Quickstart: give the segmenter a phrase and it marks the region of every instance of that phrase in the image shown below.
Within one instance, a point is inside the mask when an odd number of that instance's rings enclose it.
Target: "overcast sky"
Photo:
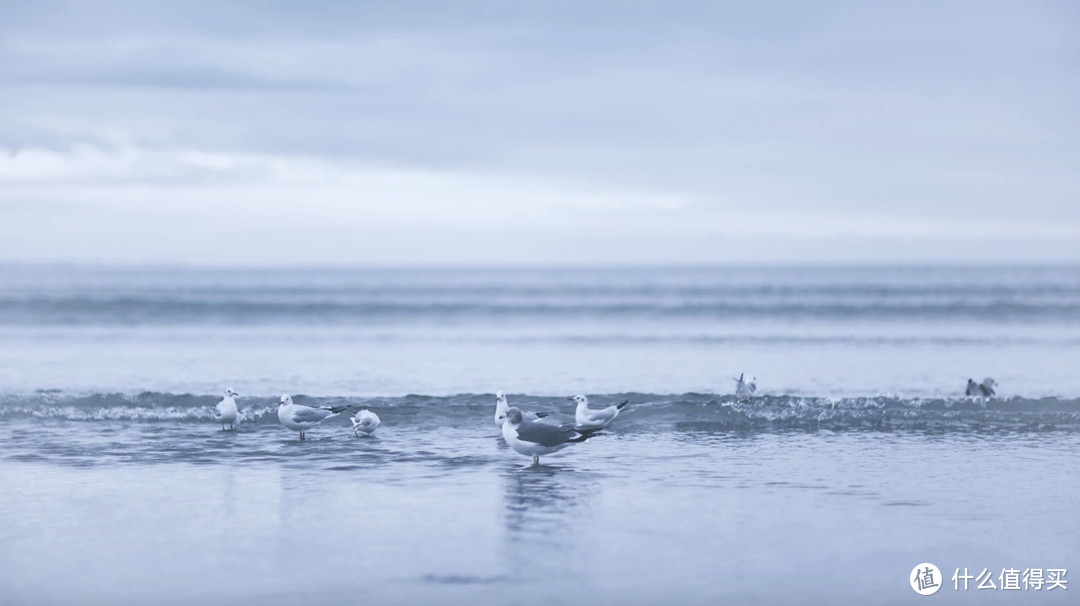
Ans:
[[[1080,5],[1075,2],[470,2],[65,2],[0,0],[0,261],[46,261],[220,264],[541,264],[1080,260]]]

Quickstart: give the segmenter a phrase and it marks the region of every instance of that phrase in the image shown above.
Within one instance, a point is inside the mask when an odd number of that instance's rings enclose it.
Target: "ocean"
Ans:
[[[1080,267],[830,267],[318,269],[212,269],[160,267],[0,266],[0,604],[434,604],[720,604],[987,602],[1074,603],[1076,588],[1010,590],[954,586],[953,571],[989,572],[1000,587],[1006,570],[1070,570],[1080,567],[1080,487],[1075,474],[1080,435]],[[607,431],[543,459],[540,468],[505,446],[493,422],[495,390],[525,410],[550,412],[548,422],[573,422],[572,394],[587,394],[594,407],[631,402]],[[355,438],[344,414],[309,430],[306,441],[277,424],[276,402],[286,392],[301,404],[369,408],[383,419],[375,438]],[[237,431],[222,433],[212,409],[228,386],[240,392]],[[912,569],[927,561],[941,568],[940,591],[926,599],[910,587]],[[998,384],[993,398],[966,398],[965,384],[990,377]],[[736,400],[735,376],[757,376],[757,395]]]

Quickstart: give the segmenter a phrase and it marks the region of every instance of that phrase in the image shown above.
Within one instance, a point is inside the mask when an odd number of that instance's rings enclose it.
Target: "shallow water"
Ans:
[[[982,602],[1069,603],[1074,590],[1046,592],[953,591],[953,570],[1080,567],[1080,489],[1074,473],[1080,445],[1080,269],[1075,268],[480,271],[184,271],[8,267],[0,276],[0,604],[355,604],[714,604]],[[538,470],[503,444],[492,422],[495,388],[525,409],[553,411],[552,423],[571,419],[567,395],[585,391],[595,406],[632,401],[608,431],[545,459]],[[299,403],[370,408],[384,421],[375,439],[354,438],[343,416],[312,429],[304,442],[276,423],[276,395],[288,391]],[[934,562],[946,573],[945,587],[930,599],[914,594],[906,577],[921,562]],[[241,391],[238,431],[221,432],[210,412],[226,384]],[[960,393],[968,376],[998,378],[1000,398],[971,400]],[[731,379],[742,371],[759,375],[759,398],[736,402]]]
[[[1080,524],[1074,467],[1080,436],[1077,432],[959,434],[909,431],[794,431],[616,430],[546,459],[538,470],[503,445],[487,422],[441,428],[383,427],[375,439],[355,439],[341,422],[312,430],[306,443],[274,425],[249,424],[232,434],[198,423],[25,421],[5,422],[1,516],[0,590],[11,604],[225,604],[239,599],[271,604],[432,603],[677,603],[833,603],[839,598],[886,604],[919,599],[906,585],[906,574],[920,561],[952,568],[1068,567],[1077,561]],[[977,601],[1003,596],[945,588],[936,599]],[[1039,601],[1068,604],[1067,595],[1044,594]]]

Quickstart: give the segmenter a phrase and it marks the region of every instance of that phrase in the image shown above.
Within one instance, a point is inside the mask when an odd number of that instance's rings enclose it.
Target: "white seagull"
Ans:
[[[521,411],[514,406],[507,409],[505,421],[502,427],[502,434],[508,446],[520,454],[533,457],[533,466],[539,466],[539,456],[556,452],[572,443],[582,442],[595,434],[596,430],[585,430],[579,431],[569,427],[562,427],[524,419]]]
[[[356,413],[351,419],[353,425],[355,437],[359,437],[361,433],[371,436],[380,425],[380,419],[376,414],[366,409]]]
[[[224,397],[216,406],[216,420],[222,424],[222,431],[225,431],[225,424],[229,425],[230,430],[235,430],[234,425],[238,416],[238,408],[234,398],[239,395],[231,388],[226,388]]]
[[[744,399],[752,397],[756,394],[757,385],[756,384],[756,376],[751,376],[747,379],[744,379],[744,373],[742,372],[738,378],[733,379],[736,383],[735,397],[738,399]]]
[[[578,395],[567,399],[576,402],[575,422],[578,429],[587,429],[596,430],[605,428],[611,424],[618,415],[621,410],[628,404],[628,400],[624,401],[617,405],[613,405],[603,409],[595,410],[588,408],[588,401],[585,395]]]
[[[290,395],[286,394],[281,396],[278,411],[279,422],[288,429],[299,431],[301,440],[305,440],[305,431],[326,419],[337,415],[348,409],[344,406],[334,407],[313,407],[294,404]]]
[[[502,428],[506,417],[506,413],[509,407],[506,396],[501,390],[496,393],[496,409],[494,419],[497,427]],[[528,420],[533,420],[548,416],[549,412],[523,412],[523,417]]]

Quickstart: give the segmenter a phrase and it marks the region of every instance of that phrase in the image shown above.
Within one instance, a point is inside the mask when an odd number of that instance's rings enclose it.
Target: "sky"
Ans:
[[[1080,262],[1080,6],[1076,2],[546,2],[0,1],[0,262],[238,265],[577,265],[757,263]]]

